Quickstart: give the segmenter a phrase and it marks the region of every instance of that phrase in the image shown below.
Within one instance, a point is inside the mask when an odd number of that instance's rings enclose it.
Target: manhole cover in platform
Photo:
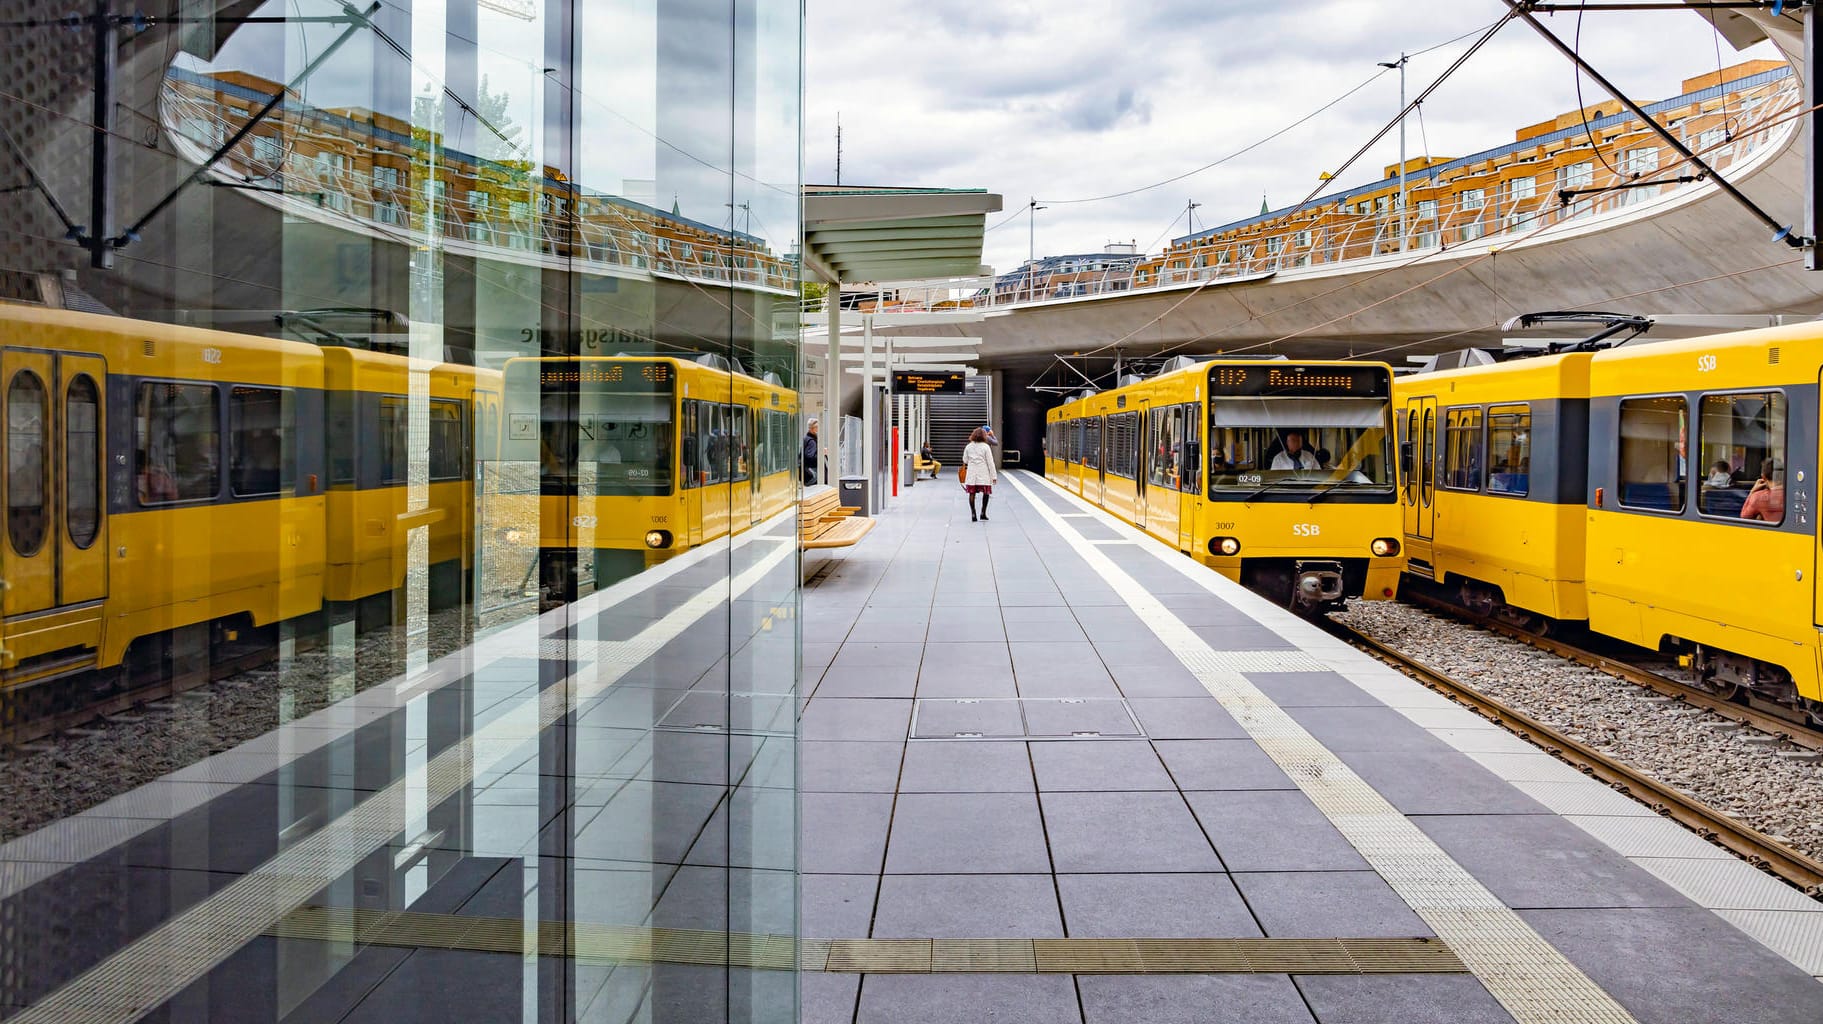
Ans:
[[[1145,735],[1135,716],[1122,698],[980,698],[976,699],[922,699],[915,701],[910,737],[915,740],[938,739],[1074,739],[1133,738]]]

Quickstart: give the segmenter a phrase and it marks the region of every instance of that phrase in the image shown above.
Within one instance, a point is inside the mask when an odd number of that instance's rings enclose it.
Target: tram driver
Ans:
[[[1320,468],[1315,455],[1304,446],[1304,437],[1301,432],[1293,430],[1285,433],[1282,450],[1274,456],[1270,468],[1274,471],[1315,470]]]

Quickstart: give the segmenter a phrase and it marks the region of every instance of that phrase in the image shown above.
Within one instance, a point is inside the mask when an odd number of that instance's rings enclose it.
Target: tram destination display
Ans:
[[[892,371],[891,394],[931,395],[936,394],[962,394],[966,392],[966,374],[961,371],[933,372],[924,371]]]
[[[1209,370],[1210,392],[1212,397],[1386,397],[1390,394],[1390,379],[1384,368],[1368,365],[1355,366],[1336,364],[1301,365],[1268,363],[1260,365],[1216,365]]]

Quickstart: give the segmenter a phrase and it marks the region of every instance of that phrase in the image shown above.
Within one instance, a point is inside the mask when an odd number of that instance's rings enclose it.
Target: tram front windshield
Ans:
[[[1258,492],[1393,492],[1394,475],[1388,401],[1382,398],[1297,398],[1247,397],[1211,401],[1208,457],[1211,494],[1233,496]]]
[[[530,455],[516,439],[529,439],[525,412],[528,397],[537,403],[537,453],[541,477],[548,483],[574,483],[584,494],[636,496],[669,494],[673,485],[674,443],[673,381],[671,368],[665,363],[619,363],[583,360],[524,364],[542,367],[542,393],[526,394],[541,381],[514,364],[508,366],[508,449],[522,459]]]

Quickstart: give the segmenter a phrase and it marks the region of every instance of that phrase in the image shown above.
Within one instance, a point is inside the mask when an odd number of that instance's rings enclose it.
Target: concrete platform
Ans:
[[[1453,1021],[1823,1021],[1823,906],[1202,567],[1028,474],[1005,474],[987,522],[972,523],[957,487],[923,483],[899,498],[868,539],[819,568],[804,596],[800,933],[808,939],[925,941],[853,946],[917,952],[915,966],[803,976],[804,1022],[892,1022]],[[1194,970],[1270,940],[1408,941],[1421,936],[1449,949],[1463,970],[1310,968]],[[1181,963],[1133,970],[1147,950],[1187,950]],[[1112,968],[1073,969],[1090,955],[1111,957]]]

